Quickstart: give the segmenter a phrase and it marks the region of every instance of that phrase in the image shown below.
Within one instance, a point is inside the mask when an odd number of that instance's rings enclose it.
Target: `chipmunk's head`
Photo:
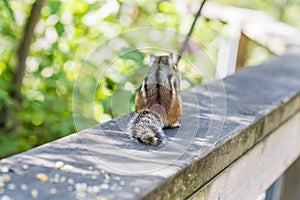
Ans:
[[[175,60],[173,56],[173,53],[171,53],[167,56],[168,55],[158,56],[157,56],[152,53],[151,53],[149,57],[150,61],[150,65],[152,66],[156,64],[157,65],[162,66],[166,66],[174,68],[172,69],[175,70],[176,70]]]

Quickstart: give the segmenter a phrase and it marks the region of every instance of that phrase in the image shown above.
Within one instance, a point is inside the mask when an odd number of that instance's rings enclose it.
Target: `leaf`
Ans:
[[[7,0],[3,0],[4,3],[6,8],[7,9],[9,13],[11,18],[13,21],[13,22],[17,21],[15,19],[14,13],[8,1]]]
[[[64,32],[65,31],[64,26],[61,22],[57,22],[55,25],[55,28],[59,36],[60,35],[61,36]]]
[[[49,3],[48,4],[51,10],[51,12],[52,14],[58,12],[58,10],[59,10],[61,5],[61,1],[49,1]]]
[[[174,5],[175,4],[170,2],[164,1],[158,4],[160,5],[158,7],[160,12],[168,13],[173,14],[175,14],[176,13]]]
[[[107,77],[105,79],[107,88],[111,90],[113,90],[116,85],[116,82],[115,82],[111,79]]]

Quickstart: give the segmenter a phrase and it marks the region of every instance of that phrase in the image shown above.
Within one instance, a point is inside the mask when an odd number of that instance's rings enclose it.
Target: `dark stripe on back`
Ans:
[[[148,80],[147,75],[144,79],[144,88],[146,96],[147,98],[148,96],[148,92],[147,89],[148,91],[147,80]]]
[[[162,103],[161,102],[160,87],[161,87],[160,84],[160,71],[161,69],[160,64],[159,64],[158,64],[158,68],[155,75],[156,87],[157,91],[156,98],[158,104]],[[159,63],[160,63],[161,59],[161,57],[158,57],[158,63]]]
[[[158,104],[160,104],[161,101],[160,96],[160,84],[156,84],[157,92],[156,96],[157,94],[156,99]]]

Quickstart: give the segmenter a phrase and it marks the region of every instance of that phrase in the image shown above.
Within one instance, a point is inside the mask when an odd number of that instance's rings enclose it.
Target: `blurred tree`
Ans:
[[[29,18],[27,20],[17,52],[16,59],[16,66],[13,70],[13,79],[9,93],[10,97],[21,103],[22,99],[21,90],[23,83],[23,79],[25,75],[25,62],[28,56],[31,43],[34,36],[34,30],[37,23],[40,18],[42,8],[46,1],[47,0],[37,0],[32,6]],[[12,124],[8,132],[12,132],[18,125],[19,127],[17,120],[8,107],[2,107],[1,111],[2,119],[3,119],[2,126],[5,122],[9,120]],[[5,4],[8,9],[11,16],[13,16],[12,11],[7,1],[5,1]]]
[[[30,48],[30,46],[34,36],[34,30],[39,19],[41,14],[41,10],[46,1],[47,0],[37,0],[32,6],[29,18],[27,19],[23,34],[20,43],[19,47],[17,51],[17,62],[15,70],[13,76],[13,83],[15,84],[14,88],[11,93],[12,98],[15,98],[21,101],[21,90],[25,73],[25,62],[28,56]]]
[[[131,46],[136,45],[134,37],[129,41],[121,37],[116,37],[121,33],[134,29],[149,27],[172,30],[181,34],[187,34],[194,18],[192,13],[196,13],[201,2],[194,0],[183,1],[179,0],[157,1],[135,0],[125,1],[109,0],[105,1],[89,0],[60,1],[56,0],[34,0],[14,1],[2,0],[0,4],[0,118],[0,157],[13,154],[59,138],[76,131],[72,108],[74,103],[72,98],[73,86],[82,67],[87,66],[95,70],[110,65],[109,69],[103,71],[103,78],[98,78],[88,71],[83,73],[85,81],[81,92],[82,102],[77,102],[87,107],[93,107],[93,121],[90,125],[108,120],[132,109],[133,95],[147,70],[147,66],[143,64],[147,58],[147,51],[138,50],[130,51]],[[212,63],[216,62],[218,51],[218,37],[226,31],[226,24],[217,21],[200,18],[195,25],[192,37],[208,55]],[[274,16],[278,17],[278,7],[280,5],[282,12],[281,19],[289,23],[299,26],[299,1],[291,0],[285,6],[269,1],[257,0],[253,1],[229,0],[215,0],[222,3],[256,9],[260,9]],[[212,80],[215,72],[215,67],[205,68],[203,77],[187,62],[181,61],[178,69],[182,72],[182,89],[186,89],[200,83],[204,80]],[[122,56],[109,62],[87,62],[86,57],[102,43],[116,47]],[[250,45],[251,52],[246,60],[250,61],[264,54],[264,48]],[[85,92],[91,89],[90,85],[97,85],[94,96],[93,102],[83,102]],[[187,49],[190,62],[197,58],[194,52],[199,47],[190,45]],[[118,105],[124,105],[124,98],[129,98],[128,110]],[[87,109],[83,109],[81,115],[86,118],[91,116]],[[116,38],[117,44],[109,43],[109,38]],[[96,56],[101,56],[101,49]],[[118,48],[124,45],[128,48]]]

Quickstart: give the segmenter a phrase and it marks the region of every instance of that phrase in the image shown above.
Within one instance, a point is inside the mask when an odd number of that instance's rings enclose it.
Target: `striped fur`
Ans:
[[[161,141],[164,135],[162,130],[163,126],[163,123],[161,118],[158,114],[153,111],[146,109],[143,110],[136,113],[135,114],[129,123],[129,130],[134,138],[135,138],[142,143],[147,144],[145,145],[157,146]]]
[[[172,55],[168,56],[156,56],[152,54],[150,56],[150,62],[152,65],[149,71],[143,81],[142,85],[135,98],[135,110],[140,116],[145,110],[149,113],[154,113],[160,116],[163,126],[161,127],[178,127],[179,125],[178,121],[181,115],[181,98],[179,93],[180,85],[180,75],[176,68],[174,60]],[[158,132],[151,123],[148,127],[143,129],[147,131],[142,134],[137,134],[137,129],[131,131],[134,136],[143,143],[153,145],[149,142],[149,138],[159,141],[158,139],[157,133],[161,134],[159,130]],[[134,120],[131,124],[131,128],[138,127],[140,125],[133,125],[135,122]],[[146,127],[145,123],[136,121],[136,122],[144,124],[140,126]],[[148,139],[144,140],[142,136],[144,134]],[[147,114],[147,116],[151,116],[154,114]],[[151,130],[148,129],[152,126]]]

